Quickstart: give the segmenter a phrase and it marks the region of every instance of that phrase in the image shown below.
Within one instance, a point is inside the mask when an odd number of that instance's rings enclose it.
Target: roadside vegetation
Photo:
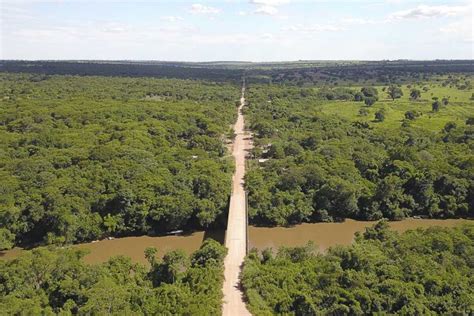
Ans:
[[[122,256],[111,258],[108,262],[98,265],[86,265],[81,259],[85,253],[78,250],[53,248],[38,248],[10,261],[0,260],[0,310],[3,315],[155,315],[220,315],[222,296],[221,290],[223,279],[223,262],[226,252],[224,247],[212,239],[207,239],[200,248],[189,257],[179,250],[170,252],[160,260],[155,257],[156,249],[148,248],[145,253],[150,263],[149,267],[132,263],[130,259]]]
[[[377,220],[383,218],[398,220],[412,216],[423,216],[431,218],[474,217],[474,176],[473,122],[474,105],[471,100],[472,89],[470,76],[447,74],[428,82],[418,81],[404,85],[387,85],[336,87],[300,87],[288,85],[267,85],[249,84],[246,110],[248,126],[254,133],[255,144],[250,169],[246,176],[246,187],[249,193],[249,210],[250,222],[257,225],[289,225],[302,222],[337,221],[349,218],[364,220]]]
[[[0,197],[0,249],[7,249],[19,244],[27,245],[42,243],[66,244],[93,240],[107,236],[155,234],[178,229],[195,229],[225,225],[228,199],[231,187],[232,161],[227,156],[224,139],[236,116],[235,103],[241,94],[238,86],[208,82],[168,79],[56,76],[1,73],[0,78]]]
[[[259,253],[253,250],[246,259],[243,272],[243,285],[249,308],[254,315],[282,314],[287,315],[361,315],[383,313],[410,315],[431,314],[466,315],[474,313],[474,225],[470,224],[462,227],[417,229],[400,234],[389,230],[386,222],[382,221],[369,228],[362,234],[358,234],[353,245],[330,248],[325,254],[319,254],[311,243],[304,247],[288,248],[281,248],[276,255],[270,249]]]

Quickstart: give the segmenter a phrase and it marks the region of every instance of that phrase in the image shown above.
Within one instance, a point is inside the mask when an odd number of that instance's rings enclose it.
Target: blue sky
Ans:
[[[0,59],[123,59],[200,61],[223,60],[268,61],[311,59],[347,59],[372,60],[405,58],[410,59],[473,59],[473,6],[470,0],[421,1],[405,0],[315,0],[311,1],[273,0],[173,1],[146,0],[138,1],[114,1],[58,0],[52,1],[1,0]]]

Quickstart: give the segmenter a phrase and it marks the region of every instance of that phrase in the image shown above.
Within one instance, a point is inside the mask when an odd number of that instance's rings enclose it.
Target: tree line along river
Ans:
[[[271,247],[276,249],[281,246],[301,246],[312,240],[322,252],[332,246],[350,244],[353,240],[355,232],[362,231],[376,222],[358,221],[348,219],[341,223],[306,223],[289,227],[249,227],[249,238],[250,248],[256,247],[260,250]],[[111,256],[123,255],[131,257],[134,262],[147,263],[143,251],[148,247],[154,247],[158,249],[158,255],[163,256],[166,252],[176,249],[182,249],[189,254],[198,249],[205,238],[213,238],[222,243],[224,242],[225,231],[221,231],[201,231],[173,236],[147,236],[119,238],[75,245],[70,247],[89,250],[89,254],[84,257],[85,262],[92,264],[107,261]],[[390,227],[394,230],[400,232],[420,227],[425,228],[432,226],[451,227],[473,221],[464,219],[449,219],[445,220],[433,219],[407,219],[400,221],[390,222]],[[15,248],[10,250],[0,252],[0,259],[12,259],[21,254],[24,250],[20,248]]]

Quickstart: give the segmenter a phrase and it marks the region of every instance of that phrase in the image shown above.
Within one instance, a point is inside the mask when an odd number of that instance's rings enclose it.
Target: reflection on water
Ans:
[[[314,242],[322,252],[333,245],[348,245],[353,241],[355,232],[362,231],[367,227],[371,226],[376,222],[358,221],[348,219],[344,222],[340,223],[306,223],[287,228],[283,227],[265,228],[267,227],[249,227],[249,240],[250,248],[256,248],[260,250],[267,248],[278,248],[281,246],[301,246],[306,244],[310,240]],[[411,229],[434,226],[451,227],[464,223],[473,221],[458,219],[439,220],[431,219],[407,219],[402,221],[390,222],[390,227],[394,230],[401,232]]]
[[[118,238],[111,240],[103,240],[96,242],[75,245],[71,248],[86,249],[91,252],[85,256],[84,261],[91,264],[103,262],[107,261],[110,257],[120,255],[131,257],[133,261],[147,264],[144,254],[144,250],[148,247],[155,247],[158,251],[157,255],[161,257],[166,253],[172,250],[181,249],[190,254],[199,248],[205,238],[212,238],[222,243],[224,238],[224,231],[202,231],[176,236],[159,236],[153,237],[149,236],[131,237]],[[24,250],[16,248],[8,251],[1,253],[0,259],[11,259],[16,257]]]

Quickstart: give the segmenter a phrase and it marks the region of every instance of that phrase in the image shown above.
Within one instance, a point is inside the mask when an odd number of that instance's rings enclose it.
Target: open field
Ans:
[[[352,121],[358,121],[372,123],[374,119],[374,113],[381,109],[385,109],[387,113],[383,124],[371,124],[372,127],[378,129],[399,129],[405,118],[406,111],[417,111],[423,114],[409,124],[412,128],[419,128],[436,132],[441,132],[447,122],[454,122],[458,124],[464,124],[467,118],[473,115],[474,111],[474,100],[471,100],[473,90],[461,90],[454,88],[444,87],[428,82],[429,83],[420,85],[430,87],[429,92],[422,92],[419,100],[414,101],[410,100],[410,89],[406,85],[402,85],[403,96],[399,99],[393,101],[384,94],[372,107],[366,107],[359,102],[349,101],[340,101],[322,102],[317,110],[325,114],[332,115]],[[437,113],[433,113],[431,106],[433,97],[449,97],[449,106],[444,107]],[[367,116],[361,116],[358,110],[362,107],[366,108],[368,112]],[[380,91],[384,86],[375,86]],[[350,88],[357,89],[362,87],[352,87]]]

